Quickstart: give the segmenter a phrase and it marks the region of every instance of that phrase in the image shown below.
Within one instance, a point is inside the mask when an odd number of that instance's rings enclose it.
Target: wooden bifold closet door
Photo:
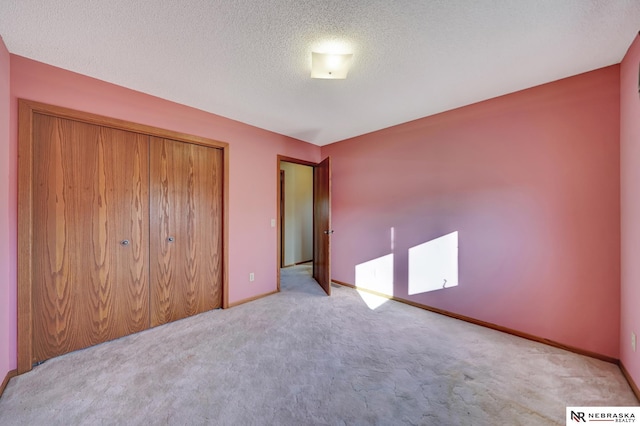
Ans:
[[[34,272],[33,291],[34,359],[39,361],[148,328],[149,320],[148,245],[148,136],[45,115],[35,114],[34,119],[34,173],[33,266]]]
[[[222,251],[221,227],[222,215],[222,150],[153,137],[151,141],[150,181],[151,189],[151,325],[155,326],[216,308],[221,307]]]
[[[32,315],[33,333],[32,357],[36,362],[219,307],[222,303],[222,229],[223,153],[221,149],[166,139],[34,112],[33,121]]]

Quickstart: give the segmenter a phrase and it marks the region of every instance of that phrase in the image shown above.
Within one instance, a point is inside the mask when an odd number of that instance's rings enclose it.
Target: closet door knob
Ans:
[[[125,239],[126,240],[123,240],[119,243],[123,246],[126,246],[130,244],[130,241]]]
[[[172,237],[168,237],[167,240],[169,242],[174,242],[175,240],[175,238],[171,236]]]

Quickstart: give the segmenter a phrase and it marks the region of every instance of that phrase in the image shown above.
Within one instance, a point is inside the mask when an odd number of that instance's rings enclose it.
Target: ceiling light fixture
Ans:
[[[324,53],[312,52],[312,65],[311,78],[326,79],[346,79],[353,54],[342,54]]]

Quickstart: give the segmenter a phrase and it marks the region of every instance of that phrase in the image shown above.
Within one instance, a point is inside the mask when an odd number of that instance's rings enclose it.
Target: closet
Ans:
[[[28,165],[30,170],[20,172],[20,210],[31,213],[19,220],[20,231],[29,230],[29,238],[19,237],[19,372],[28,371],[33,363],[223,306],[224,272],[223,245],[225,144],[198,138],[26,101],[20,101],[20,154],[30,156],[30,164],[21,158],[20,166]]]

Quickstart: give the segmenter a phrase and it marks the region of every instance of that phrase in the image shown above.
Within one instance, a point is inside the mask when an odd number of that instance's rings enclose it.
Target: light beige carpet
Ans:
[[[281,293],[230,309],[213,311],[50,360],[30,372],[12,379],[0,401],[0,425],[148,425],[400,425],[529,425],[564,424],[566,405],[635,405],[639,404],[617,366],[390,301],[372,311],[355,290],[336,286],[328,298],[311,278],[308,266],[284,269]]]

